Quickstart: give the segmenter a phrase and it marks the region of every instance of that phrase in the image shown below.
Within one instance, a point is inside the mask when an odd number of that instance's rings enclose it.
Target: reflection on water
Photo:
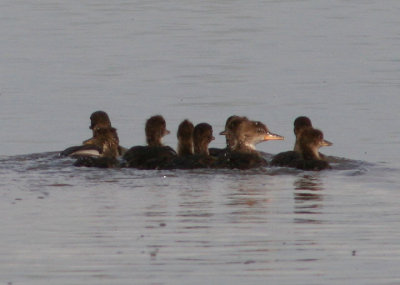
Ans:
[[[318,173],[313,175],[303,175],[294,182],[294,190],[295,208],[294,213],[297,214],[295,220],[296,223],[323,223],[320,217],[322,214],[321,210],[323,206],[323,196],[322,192],[323,188],[323,184],[321,180],[318,176]]]
[[[155,113],[164,114],[172,131],[186,117],[197,123],[205,120],[213,125],[215,132],[222,130],[226,118],[235,113],[262,121],[288,139],[279,143],[260,144],[258,148],[274,154],[293,147],[292,119],[300,114],[309,115],[335,144],[327,153],[363,160],[387,162],[386,167],[329,156],[333,170],[319,173],[280,168],[250,170],[140,171],[133,169],[93,169],[72,167],[72,159],[58,159],[56,152],[0,157],[0,284],[158,284],[308,284],[398,284],[400,260],[399,179],[398,144],[399,98],[399,0],[376,1],[260,1],[162,1],[158,0],[108,1],[36,1],[1,1],[0,33],[2,40],[0,47],[0,109],[3,155],[57,150],[88,137],[87,114],[103,108],[112,116],[123,146],[143,143],[143,119]],[[165,137],[165,144],[176,146],[176,136]],[[223,147],[225,140],[217,136],[212,146]]]
[[[206,283],[233,284],[228,276],[235,276],[238,285],[253,279],[256,285],[266,278],[295,280],[299,272],[306,272],[312,276],[319,275],[332,265],[341,266],[343,251],[337,247],[338,242],[348,243],[348,224],[357,231],[357,221],[365,222],[363,216],[351,216],[354,210],[364,213],[365,206],[351,205],[351,212],[346,208],[336,210],[350,201],[342,189],[357,184],[350,181],[355,176],[348,176],[348,170],[334,170],[323,172],[306,172],[281,168],[241,171],[233,170],[143,171],[132,169],[96,169],[72,167],[73,159],[59,159],[54,152],[30,155],[0,158],[0,172],[2,176],[0,213],[4,218],[0,221],[4,234],[2,238],[4,255],[0,260],[5,269],[0,273],[11,281],[17,280],[15,272],[24,271],[20,280],[59,281],[61,285],[65,279],[47,274],[49,267],[54,272],[63,272],[65,278],[86,278],[103,284],[107,281],[131,279],[132,275],[143,284],[168,284],[163,278],[179,283],[180,276],[190,276]],[[353,257],[352,252],[360,248],[351,245],[345,253],[346,258]],[[334,206],[325,204],[332,203],[332,199],[325,199],[326,195],[332,196],[332,191],[336,191]],[[341,211],[353,218],[343,223]],[[27,230],[23,225],[28,225],[30,243],[26,243]],[[34,271],[29,268],[34,260],[37,265]],[[380,220],[390,217],[388,210]],[[366,242],[355,235],[358,243]],[[384,240],[384,234],[376,237]],[[323,210],[330,207],[330,211]]]

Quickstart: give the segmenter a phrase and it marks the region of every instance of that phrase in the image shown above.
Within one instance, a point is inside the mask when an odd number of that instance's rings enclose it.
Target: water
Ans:
[[[7,284],[390,284],[398,284],[400,259],[398,207],[400,182],[397,150],[399,146],[400,34],[398,29],[400,5],[397,1],[199,1],[150,1],[87,2],[77,1],[5,1],[1,2],[0,89],[1,148],[0,155],[0,208],[2,233],[0,237],[0,283]],[[323,153],[340,157],[331,171],[309,172],[276,168],[249,170],[140,171],[132,169],[93,169],[72,167],[73,160],[58,158],[56,152],[90,137],[88,128],[90,113],[101,108],[108,112],[124,146],[144,144],[143,126],[147,117],[159,113],[163,114],[172,133],[164,139],[167,145],[176,146],[175,132],[180,121],[189,117],[195,124],[204,121],[212,124],[216,133],[222,130],[226,118],[235,113],[266,122],[272,131],[285,136],[285,141],[262,143],[257,148],[273,154],[293,147],[292,121],[299,115],[308,115],[334,145],[323,149]],[[211,147],[223,147],[225,139],[218,135]]]

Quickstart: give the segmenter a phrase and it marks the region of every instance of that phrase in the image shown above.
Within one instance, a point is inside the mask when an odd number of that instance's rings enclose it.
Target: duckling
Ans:
[[[300,116],[296,118],[294,122],[294,132],[296,139],[295,143],[294,148],[293,150],[299,152],[300,149],[299,144],[299,139],[303,130],[307,128],[312,127],[312,123],[310,119],[308,117],[304,116]]]
[[[292,151],[281,153],[275,156],[274,157],[271,162],[271,165],[276,166],[284,166],[306,170],[317,170],[330,169],[331,167],[324,157],[319,152],[319,148],[323,146],[331,146],[332,143],[324,139],[322,131],[315,129],[311,127],[307,127],[302,130],[302,133],[298,141],[298,145],[299,151]]]
[[[83,141],[82,145],[69,147],[60,153],[60,156],[68,156],[72,157],[81,156],[101,156],[99,149],[94,146],[98,143],[98,139],[95,138],[97,128],[98,129],[105,129],[112,128],[110,119],[107,113],[103,111],[96,111],[91,114],[90,118],[91,122],[89,129],[91,129],[93,134],[92,138]],[[118,145],[118,155],[122,155],[126,150],[124,147]],[[115,127],[113,133],[115,137],[114,139],[119,140]]]
[[[186,120],[182,121],[178,128],[177,135],[178,142],[177,153],[179,157],[193,155],[194,151],[193,142],[193,135],[194,127],[192,123],[188,120],[186,119]]]
[[[212,126],[207,123],[201,123],[196,125],[194,129],[193,135],[194,145],[194,152],[196,155],[200,155],[209,156],[209,151],[208,146],[211,142],[211,141],[216,139],[213,135],[213,131]]]
[[[170,133],[170,131],[166,129],[166,123],[164,119],[161,115],[152,116],[152,117],[146,121],[145,130],[147,146],[135,146],[131,148],[125,153],[123,157],[126,163],[126,166],[141,169],[162,169],[172,161],[177,155],[171,147],[162,145],[162,138],[166,135]]]
[[[223,135],[225,135],[226,143],[226,147],[224,148],[209,148],[209,152],[211,156],[216,157],[220,156],[224,156],[227,151],[233,149],[238,141],[238,140],[235,135],[237,132],[237,128],[240,124],[240,123],[244,121],[248,121],[248,118],[243,116],[233,115],[227,118],[225,125],[225,129],[218,134]]]
[[[88,155],[82,155],[82,150],[75,152],[73,156],[78,158],[74,165],[76,166],[99,167],[103,168],[114,167],[118,165],[118,160],[115,158],[119,155],[118,150],[119,142],[118,137],[116,133],[116,129],[111,127],[106,127],[102,128],[96,128],[90,145],[88,144],[84,146],[88,148],[88,150],[91,146],[93,150],[99,150],[99,155],[92,156]]]
[[[211,141],[215,139],[213,135],[213,131],[211,126],[207,123],[200,123],[195,126],[193,130],[192,140],[186,139],[182,141],[182,136],[177,136],[180,138],[180,142],[178,142],[178,145],[194,145],[194,154],[186,153],[183,155],[178,155],[178,157],[172,161],[172,163],[165,168],[172,169],[185,169],[204,168],[208,168],[212,167],[214,162],[215,162],[215,158],[213,158],[209,155],[208,146]]]

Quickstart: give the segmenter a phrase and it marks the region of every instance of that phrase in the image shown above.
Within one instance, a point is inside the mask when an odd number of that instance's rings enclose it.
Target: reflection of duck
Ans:
[[[107,113],[103,111],[97,111],[92,113],[90,117],[91,123],[89,127],[92,130],[93,134],[92,138],[83,141],[82,145],[70,147],[61,152],[59,156],[69,156],[73,157],[90,156],[102,156],[100,151],[104,146],[99,145],[100,141],[104,139],[98,139],[99,134],[98,130],[101,129],[105,130],[107,129],[111,132],[107,135],[110,137],[113,136],[112,140],[119,140],[116,129],[111,126],[111,122]],[[118,145],[118,155],[120,155],[127,150]]]
[[[268,130],[265,124],[258,121],[251,121],[243,117],[241,117],[232,119],[222,134],[228,136],[227,140],[228,144],[227,149],[223,154],[219,155],[218,161],[217,163],[219,167],[246,169],[268,165],[265,159],[261,157],[260,153],[256,150],[255,145],[261,142],[271,140],[283,140],[283,137],[272,133]]]
[[[321,220],[317,219],[320,216],[314,216],[320,214],[321,212],[323,196],[321,190],[323,190],[323,185],[319,178],[315,176],[305,175],[294,182],[295,190],[294,194],[295,204],[295,213],[297,216],[295,219],[296,223],[321,223]]]
[[[319,178],[319,177],[311,175],[303,175],[298,179],[294,182],[295,190],[298,191],[318,191],[323,190],[323,186],[322,182]],[[317,199],[320,200],[320,198]]]
[[[276,166],[283,166],[292,167],[305,170],[321,170],[331,168],[329,164],[319,152],[319,148],[323,146],[329,146],[333,144],[323,139],[323,133],[319,130],[315,129],[311,127],[307,127],[302,130],[299,138],[298,139],[298,151],[290,151],[277,154],[271,161],[271,165]]]
[[[171,147],[162,145],[162,138],[166,135],[170,133],[166,128],[166,123],[163,117],[159,115],[151,117],[147,120],[145,128],[147,146],[135,146],[131,148],[125,153],[123,157],[127,165],[125,166],[142,169],[159,169],[170,163],[177,155]]]

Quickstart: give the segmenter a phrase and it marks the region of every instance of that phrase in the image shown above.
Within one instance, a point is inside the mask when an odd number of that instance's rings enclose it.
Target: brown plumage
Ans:
[[[194,151],[193,142],[193,135],[194,127],[192,123],[188,120],[187,119],[183,121],[182,121],[178,128],[177,135],[178,143],[177,150],[178,156],[186,156],[193,155]]]
[[[146,121],[145,129],[146,139],[147,144],[151,147],[156,146],[162,146],[162,138],[166,135],[170,133],[170,131],[166,129],[166,123],[164,118],[160,115],[155,115],[157,116],[153,116]]]
[[[214,141],[213,131],[211,126],[207,123],[201,123],[196,125],[194,129],[193,135],[194,147],[194,153],[198,155],[204,155],[208,156],[209,154],[208,146],[213,139]]]
[[[135,146],[129,149],[123,156],[127,167],[130,167],[142,169],[161,169],[166,168],[177,155],[175,151],[170,146],[163,146],[162,141],[162,137],[170,133],[166,128],[166,123],[164,119],[161,115],[157,115],[150,118],[146,121],[145,129],[147,146]]]
[[[271,162],[271,165],[276,166],[283,166],[301,169],[304,170],[320,170],[327,169],[331,168],[328,162],[326,161],[324,156],[319,153],[319,148],[323,146],[329,146],[333,144],[328,141],[324,140],[322,131],[315,129],[311,127],[302,128],[300,137],[298,139],[298,151],[289,151],[280,153],[275,155]]]
[[[216,163],[217,167],[228,168],[248,169],[267,165],[266,161],[255,148],[255,145],[263,141],[272,140],[282,140],[284,137],[271,133],[264,124],[258,121],[251,121],[244,117],[233,117],[227,124],[225,131],[221,133],[229,137],[227,140],[229,143],[226,151],[220,154]]]
[[[312,127],[312,123],[310,119],[308,117],[304,116],[300,116],[296,118],[294,122],[294,132],[296,139],[293,151],[300,151],[299,146],[299,140],[303,130],[307,128]]]

